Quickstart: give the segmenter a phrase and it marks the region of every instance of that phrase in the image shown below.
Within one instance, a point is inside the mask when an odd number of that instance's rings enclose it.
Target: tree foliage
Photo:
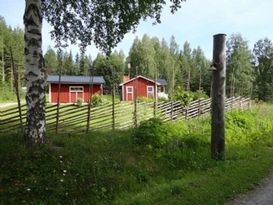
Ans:
[[[130,73],[131,77],[138,75],[143,75],[152,78],[156,77],[165,79],[168,83],[167,88],[168,93],[172,96],[173,90],[179,87],[189,91],[196,91],[200,89],[206,91],[209,95],[210,87],[210,81],[211,75],[208,71],[209,63],[200,47],[192,50],[189,43],[185,42],[182,50],[179,49],[179,46],[174,37],[172,36],[169,43],[164,39],[160,40],[156,37],[150,37],[146,34],[141,38],[143,39],[136,38],[133,43],[129,52],[126,62],[131,64],[130,72],[127,68],[125,73]]]
[[[271,41],[267,38],[258,41],[254,46],[253,52],[254,60],[255,81],[254,86],[254,96],[260,100],[268,101],[269,102],[273,102],[273,46],[272,41]]]
[[[247,41],[243,39],[243,37],[239,34],[232,34],[227,43],[227,93],[231,96],[239,95],[242,96],[250,96],[252,88],[253,80],[253,71],[251,63],[251,52],[249,48],[248,49]]]
[[[155,20],[155,23],[160,23],[161,11],[168,1],[170,4],[171,12],[174,13],[181,5],[184,0],[175,0],[165,1],[151,0],[147,1],[143,0],[139,1],[133,0],[126,1],[122,0],[81,0],[77,1],[71,0],[64,1],[52,0],[43,0],[43,7],[44,17],[54,28],[51,34],[54,39],[60,44],[62,41],[74,44],[78,42],[83,46],[89,45],[94,42],[95,45],[107,54],[110,54],[112,49],[122,40],[125,34],[132,30],[135,30],[140,21],[143,19],[151,18]]]
[[[120,52],[114,51],[115,52],[111,53],[109,57],[103,54],[99,53],[93,63],[94,74],[97,75],[103,76],[106,82],[105,86],[106,90],[104,91],[109,92],[113,82],[117,85],[122,82],[121,81],[122,77],[124,73],[124,69],[125,65],[124,63],[125,57],[123,52],[121,50]]]
[[[16,76],[18,76],[18,82],[20,87],[24,84],[23,77],[23,73],[25,69],[24,62],[24,36],[23,38],[24,33],[23,30],[17,27],[16,28],[12,28],[6,24],[4,18],[0,16],[0,82],[1,100],[11,100],[13,96],[14,98],[13,87],[14,78],[11,59],[11,50],[12,50],[14,62],[15,66]]]

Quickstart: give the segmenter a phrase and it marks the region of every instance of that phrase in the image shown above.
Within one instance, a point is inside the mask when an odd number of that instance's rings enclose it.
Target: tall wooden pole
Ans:
[[[212,68],[213,66],[212,87],[212,97],[211,108],[212,106],[211,114],[212,118],[211,127],[211,155],[212,159],[217,159],[223,160],[225,155],[225,123],[224,119],[225,97],[225,91],[226,69],[226,57],[225,53],[226,35],[224,34],[217,34],[213,36],[213,61]]]

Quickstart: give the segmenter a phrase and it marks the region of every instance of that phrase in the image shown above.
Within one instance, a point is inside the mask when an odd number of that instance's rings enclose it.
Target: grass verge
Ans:
[[[126,204],[130,205],[171,204],[223,204],[237,195],[252,188],[265,176],[270,172],[273,162],[273,108],[269,106],[260,106],[250,111],[236,111],[228,113],[226,117],[226,136],[227,148],[225,161],[215,161],[210,159],[210,122],[208,118],[203,118],[166,124],[165,129],[156,129],[155,141],[157,146],[153,146],[154,141],[149,142],[150,144],[135,143],[135,130],[99,132],[93,132],[89,134],[67,135],[48,135],[48,144],[29,150],[22,145],[20,134],[7,133],[0,136],[0,159],[1,163],[0,176],[0,196],[1,204]],[[145,137],[145,131],[140,134]],[[166,135],[167,139],[162,140]],[[161,141],[157,141],[157,136]]]

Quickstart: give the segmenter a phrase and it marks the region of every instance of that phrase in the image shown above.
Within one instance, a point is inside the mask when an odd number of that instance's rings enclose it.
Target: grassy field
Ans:
[[[44,146],[27,150],[22,144],[20,133],[6,133],[0,135],[0,159],[1,163],[0,176],[0,204],[122,204],[126,205],[181,204],[223,204],[237,195],[254,187],[260,179],[269,173],[273,165],[273,106],[261,105],[249,111],[234,111],[226,114],[226,161],[215,161],[210,159],[210,121],[208,117],[185,121],[165,123],[159,128],[150,123],[146,127],[141,125],[142,130],[133,130],[94,132],[87,134],[56,135],[48,134],[48,143]],[[139,137],[144,140],[136,142]],[[142,133],[140,137],[137,133]]]

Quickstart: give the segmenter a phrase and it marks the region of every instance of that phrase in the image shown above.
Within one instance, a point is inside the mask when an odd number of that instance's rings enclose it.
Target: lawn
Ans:
[[[0,158],[1,162],[0,177],[0,204],[129,204],[133,205],[172,204],[223,204],[237,195],[252,188],[265,176],[271,171],[273,163],[273,107],[268,105],[260,105],[248,111],[234,111],[226,114],[226,161],[215,161],[210,159],[210,119],[206,117],[185,121],[163,123],[159,126],[150,120],[142,123],[139,129],[121,130],[100,132],[96,131],[85,134],[48,134],[48,144],[29,150],[22,146],[21,133],[6,133],[0,135]]]

